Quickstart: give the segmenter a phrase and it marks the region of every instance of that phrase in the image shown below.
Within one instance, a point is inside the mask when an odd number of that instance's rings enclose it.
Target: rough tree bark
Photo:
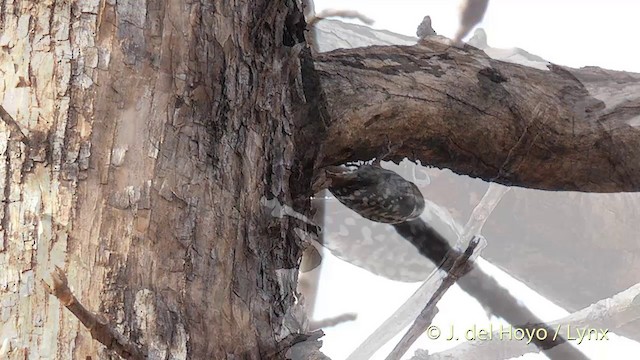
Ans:
[[[549,190],[600,192],[638,191],[640,187],[640,131],[629,122],[640,115],[639,98],[635,97],[623,103],[607,104],[593,95],[573,73],[555,64],[547,71],[491,59],[485,53],[470,46],[460,49],[437,40],[421,40],[418,46],[379,46],[335,51],[318,55],[316,65],[327,99],[330,116],[329,137],[331,141],[323,153],[325,163],[367,159],[383,153],[390,143],[396,145],[393,159],[398,161],[405,157],[441,168],[448,168],[457,173],[507,185]],[[640,81],[638,74],[622,73],[625,86],[636,86]],[[588,71],[581,71],[585,82],[601,80]]]
[[[28,147],[3,122],[0,143],[2,238],[0,242],[0,341],[8,359],[59,359],[112,358],[54,297],[49,297],[41,283],[56,265],[64,269],[76,297],[88,309],[102,313],[117,330],[148,351],[149,357],[173,359],[280,358],[295,339],[287,336],[299,330],[294,306],[297,271],[302,242],[292,229],[316,230],[289,216],[274,216],[267,200],[289,205],[302,213],[309,209],[308,191],[315,152],[323,135],[316,116],[306,114],[311,106],[303,99],[317,99],[312,83],[300,70],[299,54],[303,37],[301,14],[293,1],[199,1],[72,1],[6,1],[1,4],[0,68],[0,102],[28,138]]]
[[[279,204],[309,216],[309,189],[320,146],[325,143],[324,164],[375,155],[390,141],[403,140],[394,156],[409,155],[432,164],[505,183],[539,188],[593,191],[637,191],[637,133],[627,126],[618,138],[589,130],[602,119],[598,103],[587,99],[582,88],[561,70],[524,78],[526,70],[494,63],[473,52],[442,47],[436,55],[428,47],[376,49],[322,56],[315,74],[308,52],[304,50],[302,13],[293,1],[215,1],[189,2],[86,0],[71,1],[4,1],[0,9],[0,71],[0,102],[25,136],[24,143],[7,122],[0,123],[1,230],[0,255],[0,341],[8,359],[77,359],[113,357],[41,285],[56,264],[64,269],[76,297],[85,307],[101,313],[124,336],[144,348],[150,358],[189,359],[227,358],[283,358],[302,327],[295,304],[295,284],[303,242],[296,229],[313,233],[316,229]],[[568,178],[567,168],[547,168],[547,176],[558,170],[556,178],[534,176],[529,170],[547,154],[537,139],[547,140],[558,146],[553,154],[577,170]],[[587,131],[572,139],[558,119],[560,135],[551,139],[528,132],[531,126],[555,121],[556,109],[563,120]],[[418,87],[399,82],[399,93],[371,96],[370,88],[403,78]],[[618,147],[617,158],[598,146],[591,157],[574,156],[596,140]],[[506,126],[494,145],[482,140],[483,131],[499,131],[498,126],[483,126],[497,119]],[[473,115],[477,126],[465,132],[461,123],[446,120]],[[499,115],[477,107],[483,101],[501,106]],[[533,93],[546,112],[526,106]],[[341,90],[329,79],[337,74],[346,78]],[[377,73],[391,76],[364,77],[372,61]],[[448,101],[427,97],[429,86]],[[365,97],[388,108],[365,106]],[[456,87],[459,79],[481,86]],[[452,102],[444,88],[459,91]],[[441,134],[455,135],[455,147]],[[505,149],[521,146],[505,158]],[[477,94],[467,105],[459,100]],[[525,163],[523,154],[531,154],[532,163]],[[318,75],[323,76],[325,102]],[[614,111],[605,120],[617,120]]]

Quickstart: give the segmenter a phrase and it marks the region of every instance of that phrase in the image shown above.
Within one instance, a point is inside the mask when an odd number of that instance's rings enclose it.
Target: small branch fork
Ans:
[[[56,297],[72,314],[76,316],[85,327],[90,331],[92,338],[103,344],[109,350],[114,351],[124,359],[131,360],[140,360],[147,359],[146,350],[127,340],[113,328],[109,324],[106,318],[100,315],[94,314],[89,311],[78,301],[69,288],[66,276],[62,269],[56,266],[54,271],[51,274],[53,285],[52,287],[45,283],[44,284],[48,292]]]
[[[538,323],[537,318],[529,309],[522,305],[503,287],[492,277],[470,262],[466,264],[474,269],[463,277],[457,276],[460,287],[475,298],[492,312],[512,324],[521,324],[525,322]],[[413,295],[388,319],[357,348],[347,359],[352,360],[368,359],[385,343],[406,326],[413,319],[420,318],[425,311],[420,311],[442,284],[447,275],[439,271],[434,271]],[[416,220],[395,226],[398,233],[414,245],[420,253],[436,264],[442,264],[437,268],[449,272],[456,260],[461,256],[461,252],[449,246],[446,240],[421,220]],[[479,233],[488,216],[508,189],[498,185],[492,185],[476,208],[462,233],[461,240],[470,237],[470,233]],[[587,359],[584,355],[572,346],[557,346],[567,342],[562,336],[555,339],[532,339],[536,346],[542,351],[554,348],[554,352],[545,352],[551,359]],[[522,328],[535,329],[533,325],[528,323]],[[428,318],[427,324],[419,323],[427,330],[430,320]]]
[[[406,300],[404,304],[400,306],[392,316],[388,319],[377,329],[350,355],[348,360],[357,360],[370,358],[378,349],[406,327],[412,319],[416,319],[419,315],[417,311],[430,297],[437,289],[437,279],[433,276],[429,276],[410,298]],[[494,209],[501,200],[504,195],[509,191],[509,188],[495,183],[491,183],[489,188],[479,203],[474,209],[466,225],[459,235],[459,240],[456,244],[456,248],[462,248],[465,246],[464,242],[475,234],[480,234],[484,224]]]
[[[437,312],[436,304],[453,284],[472,269],[471,263],[473,262],[472,255],[477,256],[486,245],[486,241],[482,237],[475,236],[470,242],[465,252],[456,258],[451,258],[445,261],[440,265],[440,269],[447,271],[447,275],[445,276],[440,285],[423,309],[409,329],[385,360],[400,360],[403,355],[408,351],[411,346],[427,329],[431,323]]]

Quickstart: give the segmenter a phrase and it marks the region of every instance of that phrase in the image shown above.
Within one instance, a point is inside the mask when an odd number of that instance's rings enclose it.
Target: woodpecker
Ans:
[[[363,217],[376,222],[395,224],[418,218],[425,208],[425,202],[421,193],[415,184],[405,179],[395,172],[382,168],[377,162],[372,165],[362,165],[353,170],[343,166],[331,166],[325,169],[326,176],[329,181],[328,189],[340,202]]]

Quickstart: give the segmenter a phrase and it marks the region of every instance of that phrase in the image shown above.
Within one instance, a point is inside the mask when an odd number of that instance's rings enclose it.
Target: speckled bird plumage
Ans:
[[[343,167],[331,167],[326,170],[327,177],[330,181],[329,190],[340,202],[363,217],[373,221],[392,224],[400,223],[418,218],[425,208],[425,201],[417,186],[394,172],[383,168],[378,165],[363,165],[354,170]]]

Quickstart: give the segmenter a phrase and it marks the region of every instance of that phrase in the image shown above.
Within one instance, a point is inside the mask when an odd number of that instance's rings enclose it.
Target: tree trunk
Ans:
[[[313,239],[318,228],[310,222],[310,184],[317,165],[381,155],[395,140],[402,145],[392,151],[395,158],[404,156],[497,182],[545,189],[591,191],[638,191],[638,133],[632,122],[638,115],[636,99],[604,109],[574,77],[561,68],[539,73],[490,61],[480,53],[440,45],[339,52],[319,57],[317,73],[304,42],[302,13],[294,1],[203,1],[196,3],[149,1],[52,1],[4,1],[0,7],[0,105],[0,173],[2,188],[0,259],[0,355],[12,359],[63,359],[114,358],[111,342],[101,346],[70,312],[41,286],[56,265],[62,268],[75,297],[84,307],[104,315],[93,321],[110,327],[150,359],[291,358],[305,325],[295,294],[299,260],[307,239]],[[551,154],[559,160],[539,173],[537,166]],[[308,341],[308,354],[296,358],[315,358],[317,343]],[[497,106],[496,114],[477,106]],[[488,133],[502,136],[490,143]],[[612,135],[608,127],[622,129]]]
[[[71,313],[45,291],[40,280],[50,281],[49,274],[56,264],[66,272],[72,292],[86,308],[101,313],[115,329],[155,359],[281,358],[300,327],[294,302],[298,263],[303,242],[292,230],[316,231],[303,221],[274,211],[268,204],[285,204],[304,214],[309,208],[308,194],[317,140],[322,141],[321,123],[305,99],[316,99],[314,80],[301,71],[299,57],[303,36],[300,10],[293,1],[208,1],[193,3],[154,1],[26,1],[4,2],[1,8],[0,64],[3,80],[0,84],[0,102],[25,136],[23,143],[5,120],[0,129],[2,220],[0,345],[8,359],[65,359],[112,358]]]

